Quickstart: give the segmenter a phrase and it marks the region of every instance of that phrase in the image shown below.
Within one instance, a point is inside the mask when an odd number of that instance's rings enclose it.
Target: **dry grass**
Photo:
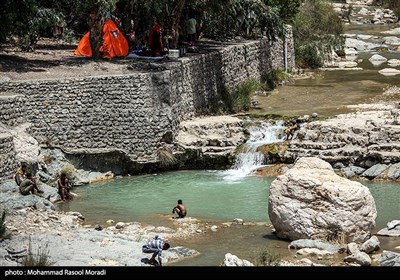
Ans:
[[[158,153],[158,157],[162,166],[167,167],[172,166],[177,163],[177,159],[175,157],[169,149],[163,148],[164,149],[160,149]]]
[[[324,240],[331,243],[336,243],[341,245],[349,243],[347,241],[347,235],[342,229],[337,226],[331,226],[313,237],[313,239],[317,238],[318,239]]]
[[[49,252],[48,245],[47,243],[44,247],[40,246],[38,248],[36,254],[32,253],[32,250],[31,241],[29,238],[29,242],[28,253],[22,260],[22,265],[25,266],[41,266],[39,267],[50,266],[54,264],[54,263],[49,260]]]
[[[9,239],[11,238],[11,233],[8,231],[5,223],[6,211],[3,210],[3,212],[0,221],[0,240]]]

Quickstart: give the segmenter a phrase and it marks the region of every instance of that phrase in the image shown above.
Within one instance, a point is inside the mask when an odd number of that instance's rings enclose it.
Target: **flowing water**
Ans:
[[[312,77],[304,79],[296,80],[294,84],[277,88],[267,96],[258,96],[257,99],[260,104],[257,108],[251,110],[251,114],[276,114],[290,116],[295,116],[310,115],[315,112],[322,117],[330,117],[339,114],[348,113],[354,111],[346,105],[369,103],[373,103],[384,91],[388,86],[396,86],[400,87],[400,75],[392,76],[384,76],[377,72],[384,68],[394,68],[400,70],[400,66],[395,67],[391,67],[385,62],[378,65],[374,64],[369,61],[370,57],[378,52],[359,51],[358,56],[351,59],[359,62],[357,67],[364,69],[362,71],[352,70],[346,70],[326,71],[318,72]],[[382,37],[394,36],[393,35],[382,33],[400,26],[398,25],[375,25],[371,24],[355,25],[346,25],[346,34],[370,34],[375,36],[379,36],[379,39],[371,39],[363,41],[376,44],[382,42]],[[400,49],[392,50],[397,47],[392,46],[389,51],[378,53],[388,59],[400,59]]]
[[[184,246],[198,250],[202,255],[184,260],[174,265],[207,266],[219,266],[228,252],[253,261],[260,249],[267,248],[275,254],[288,256],[296,254],[287,249],[288,242],[277,239],[271,232],[268,215],[268,197],[269,187],[274,178],[263,178],[250,175],[253,170],[268,163],[268,159],[255,150],[259,145],[282,141],[282,132],[284,128],[282,123],[268,124],[261,124],[251,130],[251,137],[244,150],[237,157],[235,165],[231,170],[221,171],[208,170],[198,171],[183,171],[121,178],[73,189],[81,197],[70,202],[58,205],[61,210],[82,212],[89,224],[103,224],[109,219],[128,222],[137,221],[143,224],[173,226],[171,210],[181,198],[188,208],[188,216],[219,226],[217,231],[197,235],[186,240],[177,240],[173,246]],[[322,116],[331,116],[352,111],[346,105],[370,103],[390,85],[400,86],[400,76],[386,77],[379,74],[378,70],[388,67],[386,63],[374,65],[368,60],[372,54],[360,52],[357,58],[363,61],[358,65],[365,70],[359,71],[343,71],[323,72],[310,79],[297,80],[293,85],[280,87],[264,98],[260,96],[261,109],[253,110],[252,113],[269,114],[279,114],[293,116],[316,113]],[[378,214],[376,231],[384,227],[388,221],[400,218],[400,184],[395,182],[391,183],[361,182],[369,188],[375,200]],[[347,33],[362,34],[370,34],[382,36],[382,32],[397,27],[393,25],[347,25]],[[391,249],[400,245],[399,239],[380,237],[382,249]],[[239,225],[234,224],[230,227],[222,227],[220,223],[233,221],[236,217],[255,224]],[[383,54],[387,58],[400,58],[399,52],[390,51]]]

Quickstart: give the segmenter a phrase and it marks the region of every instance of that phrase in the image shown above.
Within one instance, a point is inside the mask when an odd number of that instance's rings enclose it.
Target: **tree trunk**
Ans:
[[[104,18],[101,12],[96,14],[92,14],[91,16],[90,33],[90,42],[92,50],[92,58],[97,59],[101,58],[102,56],[100,49],[103,43],[103,30]]]
[[[168,29],[170,30],[172,38],[172,45],[174,49],[175,47],[176,49],[178,40],[179,34],[179,27],[181,15],[186,1],[184,0],[178,0],[172,12],[169,16]]]

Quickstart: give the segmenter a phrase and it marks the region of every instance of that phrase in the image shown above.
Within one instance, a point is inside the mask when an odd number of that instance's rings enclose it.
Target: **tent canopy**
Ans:
[[[126,39],[122,33],[111,19],[108,19],[103,26],[103,43],[99,50],[102,54],[103,58],[107,58],[122,57],[127,56],[129,51],[129,47],[128,43]],[[92,49],[90,43],[90,32],[87,32],[82,38],[79,43],[75,51],[74,50],[74,55],[81,56],[92,57]]]

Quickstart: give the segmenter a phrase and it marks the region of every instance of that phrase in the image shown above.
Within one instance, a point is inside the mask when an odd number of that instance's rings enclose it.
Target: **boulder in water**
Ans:
[[[322,239],[330,241],[340,241],[346,243],[352,242],[361,243],[369,239],[374,228],[377,214],[374,200],[368,188],[359,183],[341,177],[336,174],[330,164],[318,158],[309,157],[299,159],[291,169],[273,181],[270,188],[268,214],[278,237],[292,240],[303,239]]]

